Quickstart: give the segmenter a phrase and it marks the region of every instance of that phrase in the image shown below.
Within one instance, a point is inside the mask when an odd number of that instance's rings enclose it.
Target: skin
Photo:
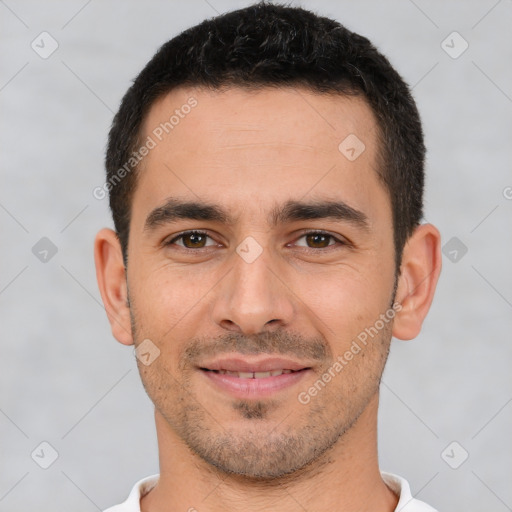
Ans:
[[[133,201],[126,270],[115,232],[104,228],[94,241],[98,283],[115,338],[122,344],[138,346],[148,338],[161,353],[150,365],[137,362],[144,386],[154,404],[160,463],[160,483],[140,501],[142,512],[196,509],[200,512],[242,510],[295,510],[393,511],[398,500],[381,479],[377,456],[378,390],[392,335],[403,340],[415,338],[430,307],[441,266],[439,231],[430,224],[419,225],[405,246],[394,300],[400,305],[393,319],[305,405],[298,400],[298,394],[309,389],[350,347],[352,341],[392,306],[395,281],[393,230],[389,195],[377,177],[377,125],[371,110],[362,98],[321,95],[297,88],[212,91],[186,87],[169,93],[152,105],[144,124],[144,138],[193,95],[199,104],[143,160]],[[242,400],[218,389],[197,366],[209,358],[226,353],[247,354],[280,354],[311,368],[296,383],[268,397]],[[289,201],[343,201],[366,216],[366,228],[345,219],[322,218],[269,223],[269,212]],[[180,219],[145,229],[146,218],[171,197],[218,204],[234,219],[231,224],[210,220]],[[365,143],[364,153],[350,162],[337,147],[351,133]],[[235,249],[250,235],[262,251],[250,264]],[[172,240],[185,230],[205,230],[210,238]],[[303,236],[306,229],[324,231],[333,238]]]

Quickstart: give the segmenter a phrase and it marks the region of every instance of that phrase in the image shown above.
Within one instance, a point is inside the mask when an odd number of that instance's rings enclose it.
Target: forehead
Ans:
[[[172,196],[228,203],[234,208],[247,209],[257,201],[261,211],[266,202],[274,207],[277,203],[304,197],[338,199],[357,203],[358,208],[370,211],[388,198],[376,175],[378,132],[374,115],[363,97],[320,94],[297,88],[266,88],[256,91],[233,87],[222,91],[197,88],[180,88],[158,99],[152,106],[143,124],[141,140],[152,140],[152,148],[142,162],[133,206],[152,207]]]
[[[282,150],[283,143],[296,144],[301,148],[289,148],[330,152],[336,148],[344,135],[356,134],[372,147],[377,126],[372,110],[361,95],[319,94],[300,88],[266,88],[251,90],[234,87],[217,90],[198,88],[178,88],[155,101],[143,123],[142,134],[153,135],[159,140],[171,134],[176,143],[173,149],[176,154],[190,150],[194,143],[189,136],[191,132],[204,143],[200,150],[242,149],[247,150],[249,144],[278,143]],[[228,146],[225,142],[231,142],[233,146]]]

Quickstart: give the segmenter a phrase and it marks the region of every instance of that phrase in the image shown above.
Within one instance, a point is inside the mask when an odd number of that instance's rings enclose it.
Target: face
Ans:
[[[156,144],[142,162],[133,201],[128,252],[127,280],[133,338],[137,347],[146,339],[160,354],[150,365],[137,361],[145,389],[172,433],[205,461],[226,472],[261,478],[279,477],[306,467],[340,442],[376,396],[391,337],[392,314],[381,320],[392,304],[395,279],[392,217],[389,197],[377,176],[377,127],[371,110],[361,98],[321,95],[298,89],[265,89],[255,93],[235,88],[223,92],[198,89],[177,89],[153,105],[145,121],[143,140],[150,136]],[[162,125],[179,109],[179,121],[162,133]],[[193,97],[197,103],[193,108],[183,108]],[[360,351],[351,348],[357,339]]]

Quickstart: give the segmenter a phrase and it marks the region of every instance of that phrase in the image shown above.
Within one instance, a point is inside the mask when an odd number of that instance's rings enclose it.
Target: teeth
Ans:
[[[264,372],[240,372],[225,370],[214,370],[215,372],[244,379],[259,378],[267,378],[273,376],[278,376],[284,374],[288,374],[293,372],[293,370],[285,369],[278,369]]]
[[[271,372],[269,371],[265,372],[255,372],[254,374],[254,378],[266,378],[271,376]]]

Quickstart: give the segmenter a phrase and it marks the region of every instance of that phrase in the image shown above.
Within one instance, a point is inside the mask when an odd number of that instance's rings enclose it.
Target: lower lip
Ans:
[[[279,391],[289,388],[304,378],[311,370],[305,369],[295,372],[262,378],[248,378],[246,379],[225,374],[221,374],[213,371],[201,370],[204,375],[220,389],[229,393],[236,398],[247,399],[257,399],[271,396]]]

